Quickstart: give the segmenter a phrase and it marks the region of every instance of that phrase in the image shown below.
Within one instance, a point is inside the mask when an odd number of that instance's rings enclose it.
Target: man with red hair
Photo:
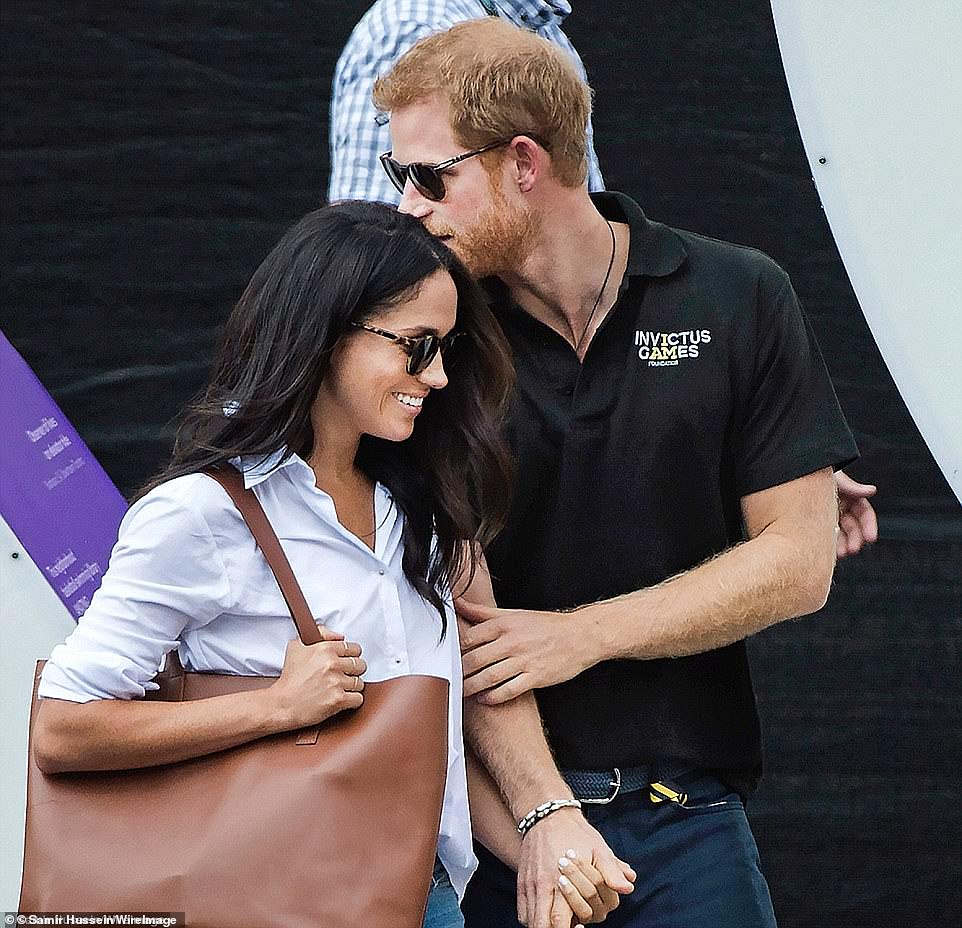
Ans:
[[[833,470],[857,456],[809,325],[784,272],[762,253],[652,223],[633,200],[616,193],[590,195],[585,183],[590,92],[567,57],[538,36],[493,18],[463,23],[417,42],[375,86],[374,101],[389,116],[393,149],[380,159],[401,203],[488,281],[496,312],[513,347],[519,382],[507,429],[518,465],[509,526],[487,554],[493,588],[477,582],[461,603],[468,739],[496,779],[521,832],[517,914],[525,925],[548,924],[547,886],[570,899],[570,881],[556,865],[565,848],[597,857],[611,888],[611,851],[633,867],[638,880],[610,921],[627,926],[771,928],[775,918],[743,806],[761,774],[761,740],[744,639],[777,622],[819,610],[828,595],[836,554],[837,510]],[[482,865],[464,903],[469,925],[515,926],[514,875],[482,847]]]

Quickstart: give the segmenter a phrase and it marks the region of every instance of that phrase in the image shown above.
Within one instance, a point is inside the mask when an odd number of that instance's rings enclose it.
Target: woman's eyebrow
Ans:
[[[398,334],[415,337],[423,335],[433,335],[437,336],[441,334],[437,328],[425,326],[413,326],[396,330]]]

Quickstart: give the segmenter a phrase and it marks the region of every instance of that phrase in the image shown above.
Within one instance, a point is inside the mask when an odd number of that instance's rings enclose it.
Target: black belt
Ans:
[[[561,774],[572,790],[576,798],[584,804],[608,804],[621,794],[648,788],[653,784],[678,777],[690,770],[691,765],[656,765],[655,764],[598,771],[588,770],[562,770]]]

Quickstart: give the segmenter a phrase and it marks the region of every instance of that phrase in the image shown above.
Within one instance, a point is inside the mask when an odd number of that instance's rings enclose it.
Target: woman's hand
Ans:
[[[297,638],[289,643],[281,676],[267,688],[180,702],[129,699],[96,699],[83,704],[57,699],[42,699],[33,734],[35,760],[45,773],[142,768],[179,761],[220,751],[275,733],[315,725],[346,708],[356,708],[363,703],[363,682],[359,677],[367,670],[359,645],[343,641],[343,637],[319,626],[324,641],[305,647]]]
[[[590,900],[589,909],[603,918],[615,905],[608,891],[625,895],[633,893],[636,874],[628,864],[616,857],[599,832],[590,825],[579,810],[562,809],[533,824],[523,839],[518,874],[518,921],[530,928],[554,928],[558,924],[568,925],[555,903],[561,891],[560,877],[566,872],[559,869],[559,853],[563,853],[571,860],[578,859],[590,875],[594,888],[583,890]],[[579,912],[586,912],[583,905]]]
[[[345,641],[343,636],[318,625],[323,641],[307,646],[298,639],[291,640],[287,647],[281,675],[269,689],[284,731],[315,725],[346,709],[362,706],[364,684],[361,676],[368,667],[362,658],[360,645]]]
[[[559,859],[559,890],[578,924],[592,924],[602,922],[620,903],[619,894],[609,887],[598,870],[589,861],[579,858],[572,849]]]

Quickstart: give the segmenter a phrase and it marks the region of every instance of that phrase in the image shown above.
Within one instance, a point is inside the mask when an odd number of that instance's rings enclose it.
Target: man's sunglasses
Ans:
[[[397,190],[403,194],[406,182],[409,177],[416,190],[431,201],[442,201],[446,194],[443,174],[454,165],[488,151],[508,144],[512,142],[513,138],[494,142],[437,164],[418,162],[403,164],[394,159],[391,150],[380,155],[380,161],[390,181]]]
[[[351,326],[393,341],[400,345],[408,356],[407,373],[415,376],[428,368],[439,353],[443,356],[462,332],[452,332],[443,337],[432,334],[417,336],[402,336],[364,323],[350,322]]]

